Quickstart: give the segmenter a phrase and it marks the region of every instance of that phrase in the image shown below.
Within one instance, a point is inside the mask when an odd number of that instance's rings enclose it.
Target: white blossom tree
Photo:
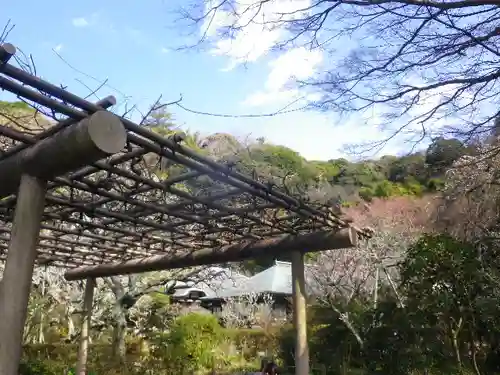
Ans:
[[[226,326],[234,328],[250,328],[256,326],[266,330],[274,323],[276,322],[276,315],[273,308],[274,302],[272,295],[268,293],[261,294],[253,293],[236,297],[226,298],[221,312],[220,317]]]
[[[309,282],[310,288],[319,302],[335,311],[341,320],[351,332],[359,343],[363,345],[363,338],[361,333],[353,323],[349,315],[349,305],[356,301],[369,301],[375,309],[379,301],[379,294],[382,289],[389,290],[403,308],[405,303],[398,290],[398,281],[397,264],[404,259],[406,250],[418,237],[424,229],[423,224],[428,216],[427,202],[423,200],[412,200],[404,198],[387,201],[381,200],[376,202],[371,206],[362,207],[348,212],[358,225],[368,225],[374,229],[373,237],[366,241],[362,240],[358,247],[320,252],[310,268],[309,275]]]
[[[446,173],[445,186],[442,199],[438,208],[435,219],[440,228],[459,238],[470,241],[481,241],[485,239],[494,239],[498,236],[499,228],[498,220],[499,216],[500,178],[500,157],[498,139],[493,140],[479,147],[475,155],[466,155],[456,161]]]
[[[340,319],[352,333],[360,344],[363,345],[363,339],[359,331],[353,324],[349,316],[349,304],[358,299],[371,300],[375,308],[378,302],[380,289],[384,286],[389,287],[401,306],[405,304],[398,291],[396,265],[404,256],[405,250],[415,238],[405,233],[393,233],[384,231],[376,233],[374,237],[355,248],[325,251],[319,254],[317,259],[311,267],[311,277],[310,286],[319,302],[328,306],[337,313]]]

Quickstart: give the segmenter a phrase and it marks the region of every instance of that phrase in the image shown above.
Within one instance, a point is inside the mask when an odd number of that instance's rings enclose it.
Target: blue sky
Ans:
[[[53,83],[66,85],[70,91],[83,95],[90,93],[86,86],[95,88],[107,78],[108,85],[98,92],[100,98],[113,93],[121,104],[127,94],[129,105],[135,104],[143,111],[161,95],[165,101],[172,101],[183,95],[182,105],[197,111],[228,114],[254,114],[275,112],[301,94],[286,85],[293,77],[308,78],[321,66],[323,56],[313,51],[297,50],[271,55],[266,52],[277,36],[271,33],[249,32],[238,40],[218,42],[213,48],[202,51],[176,51],[170,47],[182,45],[183,37],[175,21],[175,10],[181,4],[181,0],[158,1],[152,0],[145,2],[116,0],[75,2],[53,0],[45,2],[30,0],[21,2],[9,2],[7,11],[0,15],[2,26],[10,18],[16,26],[8,41],[34,56],[38,74]],[[310,159],[329,159],[342,156],[341,147],[346,143],[367,140],[377,136],[377,131],[368,127],[362,128],[354,120],[339,122],[333,115],[297,112],[270,118],[225,118],[205,116],[188,113],[178,108],[172,108],[175,118],[182,127],[203,133],[226,132],[239,136],[264,137],[269,141],[291,147]],[[60,59],[54,50],[70,64],[85,74],[79,72]],[[246,64],[241,64],[244,55]]]

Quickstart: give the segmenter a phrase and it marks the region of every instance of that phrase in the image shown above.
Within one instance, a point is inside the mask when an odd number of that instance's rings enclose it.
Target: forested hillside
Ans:
[[[438,138],[425,150],[401,156],[388,155],[376,160],[350,161],[344,158],[323,161],[307,160],[297,152],[284,146],[270,143],[263,138],[242,142],[230,134],[218,133],[203,137],[198,133],[188,133],[187,144],[217,159],[227,163],[239,170],[264,180],[271,181],[278,186],[307,199],[321,203],[341,204],[347,207],[362,201],[370,202],[374,197],[385,198],[400,196],[421,196],[429,192],[435,192],[443,186],[444,173],[456,159],[464,155],[473,153],[473,147],[464,145],[459,140]],[[169,113],[164,111],[154,111],[145,125],[164,135],[174,132],[176,128]]]
[[[376,160],[365,160],[353,162],[343,158],[324,161],[306,160],[298,152],[281,145],[269,143],[263,138],[242,142],[230,134],[220,133],[205,136],[187,131],[188,138],[184,143],[234,167],[239,170],[264,180],[272,181],[278,186],[312,201],[350,205],[363,201],[370,202],[374,197],[385,198],[399,196],[420,196],[428,192],[434,192],[442,187],[444,173],[456,159],[465,154],[473,152],[471,148],[463,145],[459,140],[438,138],[425,150],[401,156],[388,155]],[[34,133],[49,121],[43,120],[41,114],[35,122],[33,109],[23,102],[0,102],[0,111],[3,121],[19,127],[28,128]],[[163,135],[168,135],[181,130],[175,124],[170,113],[164,110],[153,111],[144,121],[144,125]]]

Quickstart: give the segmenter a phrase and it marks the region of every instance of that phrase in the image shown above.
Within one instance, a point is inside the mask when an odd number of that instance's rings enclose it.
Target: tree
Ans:
[[[34,343],[32,342],[44,343],[47,335],[70,341],[74,340],[78,333],[78,327],[75,323],[75,320],[78,316],[79,303],[81,302],[83,290],[80,284],[74,283],[68,283],[64,278],[64,270],[58,268],[47,266],[36,268],[33,275],[33,287],[34,291],[30,295],[30,300],[28,310],[28,315],[24,337],[25,342]],[[56,330],[52,327],[54,322],[58,322],[58,326]]]
[[[433,140],[432,144],[428,148],[426,153],[425,162],[433,168],[435,172],[442,172],[452,166],[453,162],[465,154],[466,149],[462,142],[457,139],[447,139],[440,137]]]
[[[403,183],[411,179],[421,182],[426,181],[427,177],[427,170],[425,164],[425,156],[419,153],[415,153],[410,155],[404,156],[397,159],[392,162],[389,167],[389,173],[388,178],[390,181]]]
[[[113,355],[119,360],[123,361],[126,353],[125,338],[128,326],[135,325],[130,316],[132,309],[142,298],[153,293],[157,293],[172,294],[175,290],[178,282],[186,282],[197,283],[203,281],[207,281],[213,278],[220,276],[220,272],[207,271],[200,268],[195,268],[190,270],[153,272],[148,274],[123,276],[115,276],[103,279],[105,283],[111,291],[114,297],[114,301],[108,304],[110,314],[112,318],[113,333],[112,338],[112,343]],[[136,327],[137,334],[144,330],[143,327]],[[151,307],[148,303],[145,307]]]
[[[426,228],[427,220],[429,216],[428,203],[425,199],[416,199],[400,197],[389,201],[381,200],[376,200],[369,206],[358,206],[346,210],[346,214],[355,220],[357,225],[371,227],[375,229],[374,237],[354,248],[322,252],[314,259],[311,286],[319,295],[319,300],[328,306],[333,310],[362,347],[365,341],[362,330],[355,326],[349,315],[350,307],[354,304],[368,305],[375,308],[379,304],[380,295],[387,291],[400,306],[405,304],[399,291],[397,265],[405,256],[406,250]]]
[[[362,112],[372,125],[384,125],[388,141],[396,133],[416,142],[438,133],[468,138],[476,134],[482,134],[493,126],[492,121],[499,113],[499,109],[491,109],[500,94],[497,82],[500,76],[497,65],[500,50],[498,42],[500,31],[497,20],[499,0],[438,1],[392,0],[371,1],[365,0],[299,1],[295,2],[255,0],[247,1],[228,0],[203,2],[196,0],[191,8],[183,9],[184,20],[195,26],[204,43],[217,43],[220,52],[232,53],[238,62],[253,61],[259,53],[289,50],[324,52],[328,57],[320,73],[297,83],[307,91],[315,94],[309,108],[342,113]],[[268,34],[269,43],[256,46],[250,36],[257,31]],[[239,40],[248,42],[241,50],[230,51]]]
[[[174,117],[171,113],[167,111],[166,107],[160,104],[155,104],[151,109],[142,122],[142,126],[150,127],[154,131],[164,136],[167,136],[173,133],[177,127],[174,121]]]
[[[362,348],[364,341],[363,332],[351,322],[349,310],[355,304],[367,305],[371,303],[375,309],[378,304],[380,291],[388,288],[401,305],[405,304],[398,290],[398,275],[395,271],[396,264],[404,258],[406,250],[414,238],[410,233],[391,232],[382,230],[376,233],[372,239],[355,248],[321,252],[313,264],[311,288],[315,291],[320,301],[328,306],[334,311],[356,339]]]
[[[419,321],[420,330],[426,327],[433,327],[432,335],[434,339],[442,343],[441,358],[438,354],[439,350],[435,349],[428,354],[435,355],[436,365],[444,366],[452,358],[457,369],[467,366],[464,360],[468,359],[470,367],[478,374],[482,373],[479,358],[484,358],[484,349],[490,345],[491,336],[484,336],[484,332],[498,332],[498,320],[491,312],[497,308],[500,295],[498,293],[498,249],[489,249],[495,253],[490,253],[488,263],[484,263],[475,246],[469,243],[455,239],[448,235],[423,235],[408,251],[407,256],[400,266],[401,284],[407,303],[407,307]]]
[[[253,294],[237,297],[226,298],[220,316],[224,326],[232,328],[250,328],[257,326],[267,331],[275,321],[273,311],[274,302],[272,296],[266,293],[261,295],[253,293]]]
[[[469,242],[494,241],[499,228],[498,223],[499,217],[498,213],[499,203],[498,199],[500,192],[498,185],[499,181],[498,170],[500,166],[500,159],[498,155],[498,141],[490,144],[486,144],[479,148],[477,155],[466,155],[455,161],[450,169],[446,174],[445,185],[440,203],[436,208],[434,219],[440,229]]]

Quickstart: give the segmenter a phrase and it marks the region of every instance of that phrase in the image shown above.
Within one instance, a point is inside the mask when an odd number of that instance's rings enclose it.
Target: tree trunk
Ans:
[[[126,345],[125,340],[127,324],[126,315],[126,311],[123,306],[122,307],[119,300],[115,308],[112,342],[112,353],[114,358],[121,363],[125,363],[126,351]]]
[[[73,320],[71,314],[68,314],[67,318],[68,332],[68,337],[73,337],[73,336],[75,333],[75,328]]]
[[[398,291],[397,287],[390,274],[386,267],[383,267],[383,270],[390,285],[399,303],[401,308],[404,308],[405,306],[404,302],[401,296]]]
[[[470,345],[471,345],[472,356],[472,360],[474,371],[476,375],[481,375],[477,361],[477,352],[476,343],[474,339],[474,335],[472,333],[471,336],[471,341]]]
[[[450,327],[452,342],[454,352],[459,370],[463,369],[462,368],[462,364],[460,351],[460,347],[458,341],[458,337],[462,327],[463,323],[463,319],[462,316],[459,320],[458,324],[456,329],[453,329],[450,322]]]
[[[41,310],[40,311],[40,319],[39,328],[38,343],[42,345],[45,341],[44,332],[44,322],[45,316],[44,311],[45,303],[44,303]],[[42,281],[42,286],[41,291],[42,299],[44,302],[45,296],[46,283],[47,273],[47,267],[45,267],[43,276]]]
[[[380,266],[377,266],[376,271],[375,277],[375,281],[373,293],[373,309],[376,309],[378,305],[378,296],[379,282],[380,270]]]
[[[333,304],[332,303],[332,307],[335,312],[339,315],[339,319],[343,322],[348,329],[353,335],[357,341],[361,348],[365,347],[364,346],[364,341],[359,333],[350,320],[348,316],[348,313],[344,313],[338,308]]]

